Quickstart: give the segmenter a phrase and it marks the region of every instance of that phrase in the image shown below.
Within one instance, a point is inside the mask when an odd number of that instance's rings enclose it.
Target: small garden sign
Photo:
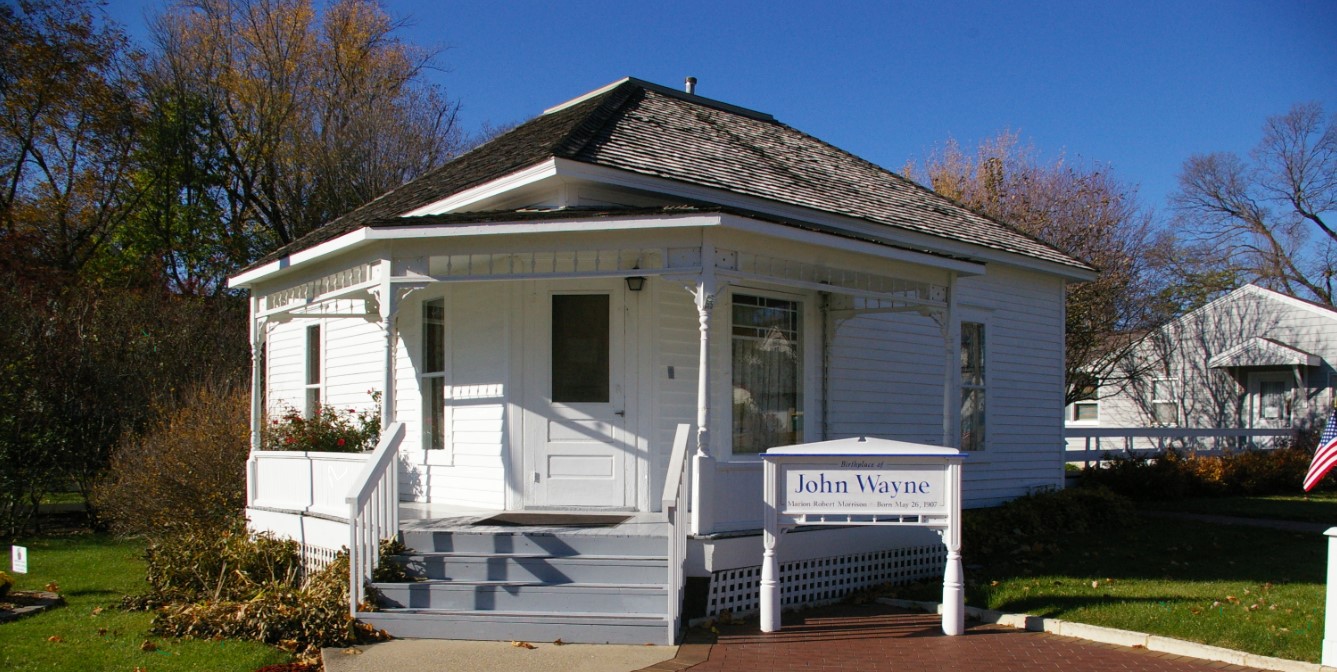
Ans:
[[[783,531],[799,525],[867,525],[922,526],[938,530],[948,550],[944,578],[942,628],[946,635],[958,635],[964,632],[964,591],[960,550],[961,466],[966,455],[955,449],[874,438],[852,438],[771,449],[764,453],[765,520],[761,591],[761,630],[770,633],[781,628],[779,566],[776,550]]]
[[[26,547],[14,545],[11,552],[11,567],[13,572],[18,573],[28,573],[28,550]]]

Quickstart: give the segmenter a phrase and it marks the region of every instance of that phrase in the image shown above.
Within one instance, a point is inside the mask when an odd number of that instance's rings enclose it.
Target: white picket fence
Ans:
[[[1082,463],[1087,466],[1115,456],[1153,456],[1171,448],[1199,455],[1219,455],[1240,450],[1257,448],[1266,449],[1275,447],[1278,438],[1291,436],[1295,430],[1288,428],[1281,429],[1185,428],[1168,427],[1146,428],[1092,428],[1071,427],[1064,429],[1067,442],[1065,461],[1069,463]]]

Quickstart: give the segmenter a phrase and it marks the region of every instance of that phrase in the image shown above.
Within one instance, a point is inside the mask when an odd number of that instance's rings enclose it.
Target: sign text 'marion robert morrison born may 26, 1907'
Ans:
[[[812,513],[841,511],[849,513],[862,509],[884,513],[901,513],[912,515],[942,512],[946,504],[945,471],[938,466],[894,465],[877,460],[851,460],[843,460],[837,465],[804,467],[796,464],[785,471],[783,513]]]

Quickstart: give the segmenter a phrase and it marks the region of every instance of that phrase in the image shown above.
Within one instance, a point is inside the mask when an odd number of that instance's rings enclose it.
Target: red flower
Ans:
[[[290,437],[286,437],[285,443],[290,444],[295,443],[296,441],[295,437],[289,436]]]
[[[345,439],[340,437],[337,441],[337,445],[341,447],[345,445]]]

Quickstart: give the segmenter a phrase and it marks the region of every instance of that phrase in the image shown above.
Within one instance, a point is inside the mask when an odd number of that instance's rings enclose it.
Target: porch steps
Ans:
[[[408,528],[400,533],[411,551],[397,558],[413,580],[408,583],[376,583],[379,611],[359,614],[359,618],[398,637],[568,642],[579,643],[665,644],[668,639],[667,536],[646,525],[629,526],[626,534],[618,534],[618,528],[453,526],[444,529]]]

